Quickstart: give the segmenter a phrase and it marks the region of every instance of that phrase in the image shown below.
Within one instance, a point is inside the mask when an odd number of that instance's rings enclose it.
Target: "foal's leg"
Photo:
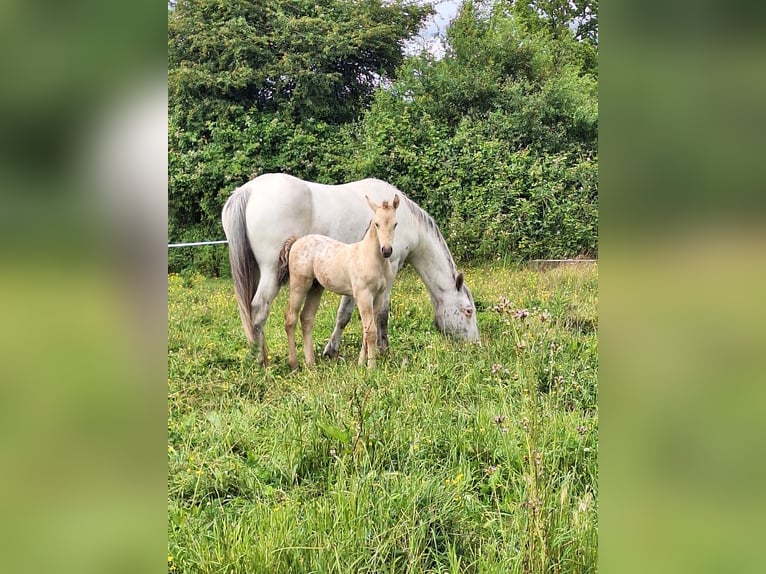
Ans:
[[[307,292],[310,288],[311,283],[309,281],[308,285],[297,276],[291,276],[290,281],[290,291],[288,304],[285,316],[285,326],[288,342],[288,363],[293,370],[298,369],[298,363],[296,354],[295,333],[295,327],[300,307]]]
[[[371,293],[363,293],[357,295],[357,304],[359,308],[363,331],[363,340],[359,358],[359,366],[363,365],[366,357],[368,370],[376,367],[377,341],[377,328],[375,322],[375,315],[373,307],[373,298]]]
[[[307,366],[313,366],[315,363],[312,331],[321,298],[324,288],[318,283],[314,283],[308,293],[300,316],[303,339],[304,354],[305,360]]]
[[[336,324],[330,339],[326,345],[323,352],[324,356],[331,358],[337,356],[339,349],[343,331],[349,322],[352,316],[355,304],[353,297],[343,296],[340,303],[337,313]]]
[[[279,291],[279,286],[275,269],[262,267],[260,280],[255,294],[252,300],[251,304],[253,327],[253,334],[255,341],[258,345],[260,355],[258,358],[258,362],[264,365],[268,365],[268,353],[265,341],[264,330],[264,326],[269,313],[272,302],[276,297]]]

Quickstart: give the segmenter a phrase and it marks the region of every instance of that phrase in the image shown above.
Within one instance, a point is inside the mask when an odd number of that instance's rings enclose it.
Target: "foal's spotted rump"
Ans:
[[[368,368],[375,367],[378,335],[375,319],[395,276],[389,260],[393,250],[394,231],[397,225],[395,213],[399,205],[398,193],[391,204],[386,200],[380,205],[365,197],[374,214],[363,240],[352,244],[346,244],[322,235],[308,235],[296,240],[290,237],[283,247],[283,252],[289,251],[289,265],[290,296],[285,321],[289,350],[289,364],[294,370],[298,366],[295,348],[294,333],[298,310],[305,299],[300,317],[304,346],[304,355],[307,365],[314,365],[314,357],[312,331],[315,317],[323,290],[328,289],[341,295],[351,296],[356,300],[363,323],[363,341],[358,364],[363,365],[366,358]]]

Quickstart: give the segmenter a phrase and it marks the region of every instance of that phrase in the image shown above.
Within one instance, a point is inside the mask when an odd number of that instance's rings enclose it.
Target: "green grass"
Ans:
[[[361,337],[358,315],[345,332],[339,360],[319,359],[316,369],[289,372],[283,320],[287,289],[279,293],[266,328],[272,364],[266,369],[258,366],[246,346],[229,280],[169,276],[168,569],[173,572],[290,573],[327,572],[369,573],[404,572],[594,572],[597,564],[597,272],[595,268],[534,272],[484,264],[464,271],[476,299],[483,346],[460,344],[438,334],[432,324],[432,309],[425,288],[410,268],[401,273],[394,288],[389,329],[391,348],[373,373],[356,365]],[[337,296],[325,293],[314,330],[318,356],[332,329]]]

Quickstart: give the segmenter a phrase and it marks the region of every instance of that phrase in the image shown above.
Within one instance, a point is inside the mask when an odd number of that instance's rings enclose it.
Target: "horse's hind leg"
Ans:
[[[279,291],[279,286],[275,269],[265,269],[262,265],[261,270],[261,277],[254,297],[251,303],[254,339],[258,345],[260,354],[258,358],[259,364],[268,365],[268,353],[265,341],[264,330],[265,323],[269,313],[272,302],[276,297]]]
[[[313,327],[323,291],[323,287],[319,283],[314,283],[306,296],[304,306],[300,316],[303,339],[304,355],[305,361],[307,366],[312,366],[315,364],[313,340]]]
[[[341,338],[343,331],[349,322],[352,316],[355,304],[353,297],[343,296],[338,309],[335,327],[329,341],[325,347],[323,353],[325,357],[333,358],[337,356],[340,346]]]

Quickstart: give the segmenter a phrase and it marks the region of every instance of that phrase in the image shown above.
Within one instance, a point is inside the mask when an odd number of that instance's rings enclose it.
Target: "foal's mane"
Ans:
[[[438,226],[432,216],[431,216],[411,199],[404,194],[400,194],[413,216],[419,228],[431,236],[435,240],[442,250],[445,257],[452,271],[453,277],[457,276],[457,267],[449,248]]]

